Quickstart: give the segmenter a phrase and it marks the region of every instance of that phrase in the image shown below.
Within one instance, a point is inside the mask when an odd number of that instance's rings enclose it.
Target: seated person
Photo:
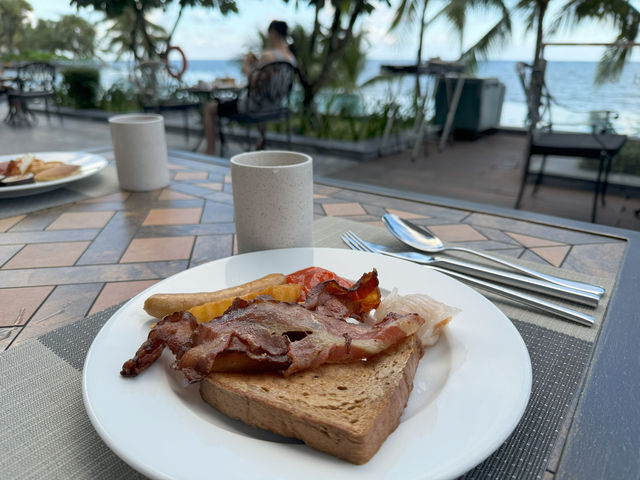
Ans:
[[[286,22],[274,20],[269,26],[267,39],[268,49],[264,50],[258,57],[250,51],[244,59],[242,70],[244,75],[250,78],[251,72],[270,63],[283,61],[295,64],[295,58],[287,42],[287,34],[288,28]],[[203,125],[207,144],[205,153],[211,155],[215,154],[219,125],[219,116],[223,116],[246,112],[252,110],[248,104],[246,90],[236,98],[228,101],[214,100],[208,103],[204,108]],[[261,125],[260,132],[261,136],[256,149],[264,149],[264,127]]]

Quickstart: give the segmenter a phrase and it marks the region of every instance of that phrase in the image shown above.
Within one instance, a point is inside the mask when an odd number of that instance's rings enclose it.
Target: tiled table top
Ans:
[[[119,192],[112,171],[103,173],[100,188],[80,182],[50,197],[51,202],[63,204],[47,208],[47,199],[30,199],[40,208],[27,212],[21,199],[6,201],[0,214],[0,261],[0,349],[7,349],[60,326],[124,301],[164,278],[192,266],[231,255],[235,249],[231,182],[228,167],[172,156],[171,161],[172,180],[168,188],[146,193]],[[457,209],[391,198],[323,185],[315,185],[314,210],[316,216],[338,216],[383,227],[379,218],[386,212],[395,213],[430,227],[443,240],[584,273],[605,276],[616,276],[625,248],[625,241],[615,238]],[[91,192],[111,190],[109,194],[93,197]],[[8,216],[12,208],[25,213]]]

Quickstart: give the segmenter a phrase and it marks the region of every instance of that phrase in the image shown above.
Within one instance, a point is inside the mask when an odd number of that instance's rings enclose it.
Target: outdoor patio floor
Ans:
[[[524,135],[501,132],[472,141],[459,141],[447,146],[443,152],[438,152],[434,146],[430,146],[428,155],[420,155],[414,163],[406,152],[361,162],[328,156],[314,154],[314,169],[317,176],[370,184],[389,188],[513,208],[517,192],[526,140]],[[0,123],[0,155],[28,151],[77,150],[110,145],[109,127],[105,123],[66,118],[62,124],[54,114],[49,122],[42,115],[36,126],[29,128],[13,128]],[[525,192],[522,208],[530,211],[585,221],[589,221],[593,190],[554,185],[542,184],[536,196],[531,196],[531,185]],[[607,194],[605,206],[598,205],[597,223],[640,231],[640,219],[634,213],[640,206],[639,190],[616,189]],[[199,140],[193,135],[188,143],[183,134],[167,133],[168,148],[190,150]],[[231,144],[228,151],[231,156],[245,147]],[[6,106],[0,107],[0,118],[4,117]]]

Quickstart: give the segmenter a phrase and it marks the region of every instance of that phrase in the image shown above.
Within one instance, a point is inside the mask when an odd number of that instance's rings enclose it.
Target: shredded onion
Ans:
[[[460,310],[437,301],[425,294],[419,294],[399,295],[396,288],[390,294],[384,297],[373,315],[376,323],[382,321],[388,313],[393,312],[401,315],[414,313],[420,316],[425,322],[417,333],[423,346],[430,346],[436,343],[439,338],[442,329]]]

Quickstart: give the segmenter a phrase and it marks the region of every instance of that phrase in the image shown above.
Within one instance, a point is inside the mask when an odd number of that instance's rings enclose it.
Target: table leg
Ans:
[[[600,158],[598,173],[596,182],[594,190],[594,194],[593,201],[591,216],[591,222],[595,224],[598,198],[600,193],[601,183],[603,173],[604,169],[604,165],[606,158],[602,156]]]
[[[438,150],[442,151],[447,140],[448,139],[452,129],[457,109],[462,92],[465,81],[464,77],[460,76],[457,80],[456,87],[447,115],[446,119],[441,136],[439,145]]]
[[[606,165],[603,182],[602,184],[601,199],[602,206],[605,206],[605,198],[608,186],[608,180],[609,176],[612,166],[613,157],[608,154],[606,156]]]

